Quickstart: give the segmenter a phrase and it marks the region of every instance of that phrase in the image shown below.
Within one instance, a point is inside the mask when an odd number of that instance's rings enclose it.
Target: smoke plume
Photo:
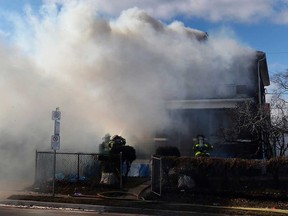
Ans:
[[[134,145],[134,140],[151,136],[156,131],[169,126],[170,120],[165,106],[167,100],[188,98],[192,95],[208,95],[213,92],[214,87],[233,80],[235,75],[227,76],[227,71],[241,73],[251,66],[247,64],[254,54],[253,50],[240,44],[224,32],[210,35],[208,40],[203,40],[205,33],[185,26],[179,20],[168,24],[154,18],[139,8],[132,8],[125,10],[117,17],[107,17],[97,10],[97,4],[70,2],[62,4],[47,4],[42,6],[40,11],[33,11],[27,8],[24,15],[14,15],[9,18],[14,27],[0,41],[0,78],[2,106],[0,108],[0,132],[1,176],[26,176],[29,169],[33,174],[34,150],[50,150],[50,137],[53,133],[53,123],[50,112],[59,106],[62,113],[61,126],[61,151],[98,152],[98,144],[105,133],[120,134],[127,138],[128,145]]]

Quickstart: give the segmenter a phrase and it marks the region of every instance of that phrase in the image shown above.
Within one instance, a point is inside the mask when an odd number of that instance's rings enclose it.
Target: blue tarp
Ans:
[[[132,164],[130,170],[128,174],[128,176],[133,177],[146,177],[150,176],[150,168],[149,164],[133,163]],[[123,168],[123,173],[125,173],[126,169],[126,168],[125,164]]]
[[[59,173],[55,174],[55,179],[59,181],[65,181],[65,180],[69,182],[74,183],[78,181],[78,175],[76,174],[69,174],[65,176],[63,173]],[[79,181],[84,181],[88,179],[84,176],[79,176]]]

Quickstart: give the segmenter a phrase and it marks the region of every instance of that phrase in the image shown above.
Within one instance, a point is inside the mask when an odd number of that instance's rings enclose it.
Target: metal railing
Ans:
[[[161,158],[160,158],[153,156],[152,159],[152,164],[151,181],[151,191],[156,194],[160,196],[161,196],[162,190],[162,163]]]

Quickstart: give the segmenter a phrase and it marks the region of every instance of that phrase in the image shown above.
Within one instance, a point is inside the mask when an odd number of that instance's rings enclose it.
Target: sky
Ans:
[[[209,33],[217,31],[224,28],[229,30],[239,41],[257,50],[264,51],[267,56],[268,65],[270,73],[285,71],[288,67],[288,45],[287,41],[288,31],[288,0],[244,0],[240,1],[234,0],[215,0],[212,2],[208,0],[168,0],[159,0],[155,1],[151,0],[142,1],[132,0],[124,0],[120,1],[114,0],[109,1],[97,0],[86,1],[95,3],[101,12],[108,16],[119,16],[122,10],[134,7],[146,10],[152,16],[166,23],[176,20],[183,22],[185,26],[201,30]],[[45,3],[57,3],[70,2],[67,0],[0,0],[0,10],[3,17],[8,11],[23,14],[25,9],[28,5],[37,11]],[[4,35],[6,30],[10,30],[11,26],[5,22],[4,16],[0,24],[0,28]]]
[[[167,127],[182,127],[186,125],[172,125],[166,110],[165,100],[172,96],[185,97],[189,88],[195,94],[212,95],[215,85],[219,87],[219,94],[225,94],[225,84],[232,82],[235,77],[231,72],[241,76],[241,72],[248,71],[255,56],[255,50],[266,52],[270,74],[288,69],[288,46],[286,42],[288,33],[288,0],[212,0],[148,0],[144,1],[134,0],[85,0],[79,1],[69,0],[0,0],[0,96],[2,100],[0,111],[0,176],[11,176],[15,173],[27,176],[26,171],[33,166],[35,150],[51,150],[50,138],[53,133],[53,123],[50,112],[59,106],[62,113],[61,126],[61,151],[98,152],[98,145],[105,133],[124,135],[130,145],[140,140],[144,141],[158,130]],[[198,40],[204,37],[206,31],[209,39],[204,42]]]

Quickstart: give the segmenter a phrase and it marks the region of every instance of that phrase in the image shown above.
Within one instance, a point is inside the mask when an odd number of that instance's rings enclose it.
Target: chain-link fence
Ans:
[[[68,153],[53,151],[41,152],[36,150],[35,169],[35,177],[34,190],[43,193],[71,194],[84,194],[89,195],[97,193],[100,191],[113,190],[125,187],[126,188],[132,188],[150,180],[150,168],[149,161],[143,160],[144,161],[139,160],[132,163],[131,167],[122,161],[122,153],[115,155],[110,155],[87,153]],[[159,176],[154,176],[153,179],[159,179]],[[159,164],[158,169],[162,166]],[[127,173],[127,169],[129,169],[128,175]],[[160,186],[160,181],[157,185]]]
[[[63,183],[75,183],[92,182],[93,180],[93,185],[104,183],[103,184],[117,185],[121,187],[122,181],[122,177],[120,174],[120,179],[115,180],[115,176],[111,173],[107,173],[103,172],[103,164],[105,167],[105,162],[107,162],[107,156],[99,154],[77,153],[65,153],[55,152],[56,156],[53,152],[40,152],[36,151],[35,172],[35,184],[41,184],[53,181],[54,165],[54,156],[56,157],[55,170],[55,181]],[[122,169],[120,161],[121,161],[121,155],[115,155],[114,159],[119,160],[119,163],[115,163],[120,167],[116,167],[120,172]]]

